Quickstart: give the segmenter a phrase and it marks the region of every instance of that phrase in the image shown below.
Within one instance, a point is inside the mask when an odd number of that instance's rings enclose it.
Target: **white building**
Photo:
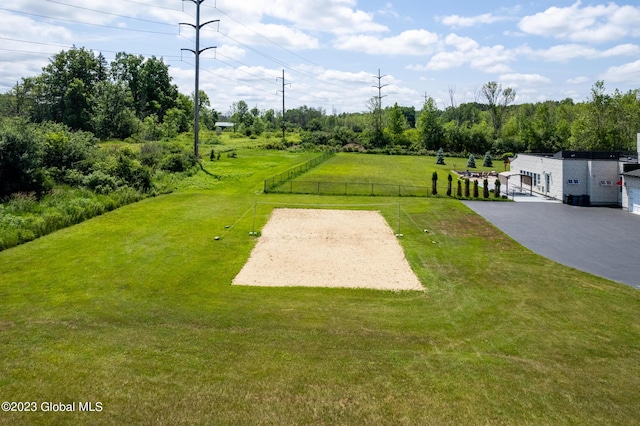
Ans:
[[[501,180],[507,184],[505,191],[533,192],[574,205],[619,206],[634,213],[640,214],[640,166],[637,158],[622,156],[617,152],[561,151],[555,154],[520,154],[511,161],[511,172],[501,174]],[[638,151],[640,151],[640,134],[638,134]]]

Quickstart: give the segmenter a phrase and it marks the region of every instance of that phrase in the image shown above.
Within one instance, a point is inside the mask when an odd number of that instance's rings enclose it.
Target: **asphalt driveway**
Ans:
[[[561,203],[533,202],[522,202],[506,203],[475,201],[463,201],[466,205],[524,246],[541,255],[565,265],[640,289],[640,216],[617,209],[598,207],[582,207],[566,205]]]

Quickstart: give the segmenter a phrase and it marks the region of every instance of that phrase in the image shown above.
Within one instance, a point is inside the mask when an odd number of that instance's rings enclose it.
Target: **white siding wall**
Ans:
[[[604,160],[572,159],[563,159],[524,154],[520,154],[511,162],[511,171],[539,175],[539,178],[533,188],[534,192],[540,193],[556,199],[564,201],[566,195],[580,196],[586,194],[590,195],[590,202],[595,205],[608,205],[620,203],[619,188],[615,185],[619,178],[620,165],[618,161]],[[520,179],[516,176],[510,179],[509,186],[510,191],[515,186],[520,188]],[[523,191],[529,191],[529,185],[523,185]],[[549,186],[547,187],[546,175],[549,175]],[[607,186],[609,181],[612,186]],[[605,184],[601,185],[602,180]]]
[[[544,174],[549,174],[549,187],[547,190],[547,195],[558,200],[563,200],[564,188],[564,178],[563,161],[560,159],[548,158],[544,158],[542,164],[544,168],[542,172],[544,182]]]
[[[584,159],[566,159],[563,161],[564,177],[563,187],[565,195],[573,195],[580,196],[578,195],[588,194],[589,183],[588,185],[589,178],[588,167],[588,160]]]
[[[590,188],[588,192],[591,198],[591,204],[596,205],[608,205],[617,204],[619,201],[618,197],[619,189],[617,185],[619,169],[619,162],[615,161],[593,160],[589,162],[589,178]]]
[[[563,186],[563,161],[555,158],[524,154],[518,154],[517,158],[511,161],[511,172],[520,172],[539,175],[536,184],[533,188],[534,192],[540,193],[562,201],[564,187]],[[519,188],[520,180],[517,176],[511,179],[510,186],[515,183]],[[549,188],[546,184],[546,175],[549,175]],[[524,184],[523,190],[528,191],[530,186]]]

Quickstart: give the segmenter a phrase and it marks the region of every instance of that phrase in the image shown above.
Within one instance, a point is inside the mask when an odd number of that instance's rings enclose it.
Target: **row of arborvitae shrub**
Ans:
[[[459,198],[471,198],[471,180],[467,178],[457,180],[457,188],[455,196]],[[499,179],[496,179],[494,183],[494,189],[489,189],[489,182],[487,178],[483,179],[482,196],[485,199],[489,199],[492,192],[495,199],[500,197],[500,191],[501,183]],[[437,172],[433,172],[432,177],[432,195],[437,195],[437,184],[438,176]],[[453,196],[453,178],[450,173],[448,176],[448,183],[446,195],[449,196]],[[473,180],[473,198],[479,198],[479,184],[477,180]]]

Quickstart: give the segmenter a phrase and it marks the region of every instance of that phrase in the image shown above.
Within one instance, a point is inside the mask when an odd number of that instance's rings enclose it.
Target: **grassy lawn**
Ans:
[[[294,180],[294,185],[305,192],[306,182],[312,193],[316,182],[329,183],[334,183],[338,185],[324,185],[334,192],[340,192],[340,184],[351,183],[349,193],[371,194],[370,185],[365,184],[384,184],[423,187],[427,189],[423,194],[430,194],[431,188],[431,179],[434,171],[438,173],[437,189],[440,195],[446,194],[448,182],[447,178],[455,164],[456,170],[466,170],[466,159],[458,158],[446,158],[446,165],[437,165],[435,157],[409,156],[402,156],[390,157],[382,155],[368,155],[349,153],[338,153],[337,155],[323,163],[316,168],[300,176]],[[498,170],[494,167],[477,167],[471,171],[485,171]],[[457,187],[457,175],[453,174],[452,190],[454,195]],[[379,188],[383,192],[394,192],[394,188],[387,189]],[[490,178],[489,183],[491,189],[496,178]],[[359,189],[356,184],[363,184]],[[282,185],[286,189],[288,184]],[[478,164],[482,164],[481,159]]]
[[[315,155],[238,148],[238,157],[205,163],[205,169],[182,186],[181,191],[130,205],[32,242],[0,253],[0,401],[37,401],[38,413],[0,413],[0,424],[491,424],[637,424],[640,413],[640,296],[637,290],[568,268],[530,253],[454,199],[385,198],[378,209],[395,229],[400,202],[404,253],[425,287],[425,292],[396,292],[365,290],[231,287],[230,283],[248,257],[256,239],[249,236],[255,213],[258,229],[278,203],[345,205],[380,203],[381,198],[260,194],[263,180]],[[398,179],[430,181],[433,158],[338,155],[334,161],[345,161],[334,172],[361,177],[363,162],[379,162]],[[102,402],[102,412],[41,413],[40,402]],[[343,171],[350,158],[354,163],[350,172]],[[332,158],[316,172],[331,166]]]

